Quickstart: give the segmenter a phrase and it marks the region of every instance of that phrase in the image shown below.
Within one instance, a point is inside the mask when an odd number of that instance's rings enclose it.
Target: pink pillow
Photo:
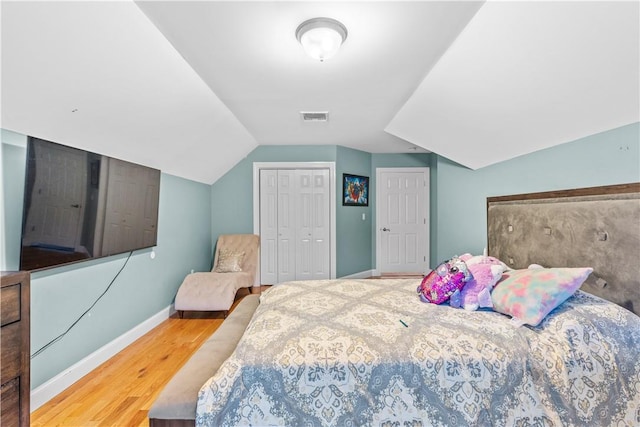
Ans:
[[[512,316],[517,325],[528,324],[535,327],[543,320],[545,316],[571,296],[582,284],[593,270],[592,268],[531,268],[523,270],[509,270],[503,273],[502,278],[493,290],[491,296],[495,311]]]

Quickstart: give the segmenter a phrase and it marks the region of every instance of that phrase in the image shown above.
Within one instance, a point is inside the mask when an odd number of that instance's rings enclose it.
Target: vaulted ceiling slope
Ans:
[[[473,169],[482,167],[528,153],[635,122],[640,121],[640,2],[580,2],[486,2],[386,128],[391,133]]]
[[[6,2],[1,3],[2,39],[2,128],[158,168],[167,173],[205,183],[213,183],[258,145],[255,139],[132,1]]]
[[[639,2],[472,2],[450,1],[371,2],[159,1],[130,2],[2,2],[2,124],[5,128],[159,168],[168,173],[212,184],[258,145],[328,144],[345,146],[371,152],[434,152],[469,167],[477,168],[640,120],[639,104],[640,46]],[[306,57],[293,32],[303,20],[323,15],[340,20],[349,30],[348,38],[335,57],[322,64]],[[329,111],[328,123],[302,123],[300,111]]]

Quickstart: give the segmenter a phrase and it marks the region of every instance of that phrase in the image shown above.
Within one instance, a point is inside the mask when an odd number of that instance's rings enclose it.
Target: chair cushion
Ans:
[[[219,252],[217,264],[213,271],[218,273],[241,272],[242,268],[241,266],[245,255],[245,251],[235,251],[230,249],[222,248]]]
[[[259,285],[258,281],[259,273],[259,256],[260,237],[252,234],[228,234],[219,236],[217,242],[212,271],[217,267],[221,250],[225,249],[238,252],[245,252],[245,255],[240,264],[242,271],[252,273],[255,285]]]
[[[178,290],[175,300],[175,309],[189,311],[212,311],[229,310],[234,301],[238,289],[245,287],[251,287],[253,284],[253,276],[247,272],[224,273],[206,272],[200,272],[187,275]]]

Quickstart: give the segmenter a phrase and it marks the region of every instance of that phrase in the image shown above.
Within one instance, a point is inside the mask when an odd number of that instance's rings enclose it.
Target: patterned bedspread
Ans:
[[[291,282],[275,286],[261,296],[261,303],[234,353],[201,389],[197,404],[197,426],[266,425],[310,426],[465,426],[640,426],[640,318],[625,309],[580,291],[551,313],[538,327],[513,327],[508,316],[489,311],[472,312],[419,302],[416,290],[419,280],[346,280]]]

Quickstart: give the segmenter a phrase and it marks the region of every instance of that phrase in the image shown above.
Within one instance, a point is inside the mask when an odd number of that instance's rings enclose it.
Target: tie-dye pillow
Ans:
[[[531,268],[523,270],[511,270],[504,272],[502,278],[496,285],[491,294],[494,310],[511,316],[517,325],[528,324],[536,327],[550,312],[561,304],[572,295],[582,284],[593,270],[592,268]]]

